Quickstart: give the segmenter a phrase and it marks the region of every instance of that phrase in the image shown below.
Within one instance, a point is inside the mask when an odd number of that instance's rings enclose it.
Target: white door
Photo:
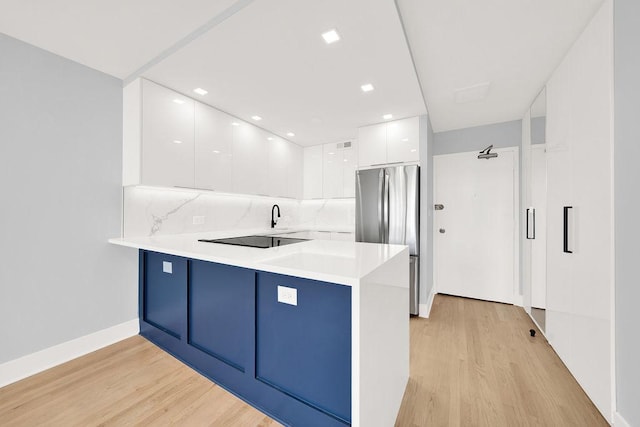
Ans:
[[[531,241],[531,307],[543,309],[546,308],[546,197],[547,186],[546,165],[546,151],[544,145],[531,145],[531,170],[532,174],[531,191],[531,198],[532,206],[535,210],[535,218],[530,219],[533,223],[533,230],[529,237],[534,237]]]
[[[434,214],[435,258],[435,284],[437,292],[453,295],[513,304],[514,296],[516,248],[515,239],[515,209],[517,173],[516,166],[517,148],[497,149],[498,157],[486,160],[477,158],[478,152],[434,156],[434,203],[444,207],[440,210],[436,209]]]

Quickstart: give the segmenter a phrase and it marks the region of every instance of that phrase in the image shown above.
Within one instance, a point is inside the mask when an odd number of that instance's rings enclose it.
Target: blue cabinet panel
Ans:
[[[274,274],[258,272],[257,276],[256,299],[256,378],[293,397],[347,422],[351,420],[351,287]],[[278,302],[278,285],[297,290],[297,306]]]
[[[187,286],[187,260],[183,258],[169,255],[151,252],[144,252],[144,266],[143,287],[144,309],[143,314],[144,320],[179,339],[186,334]]]
[[[189,343],[203,351],[244,372],[246,368],[252,364],[253,353],[249,351],[252,347],[255,304],[255,274],[252,270],[195,260],[190,262],[189,279]]]

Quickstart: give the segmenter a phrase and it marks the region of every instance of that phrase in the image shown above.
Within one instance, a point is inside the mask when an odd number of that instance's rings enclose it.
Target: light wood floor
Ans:
[[[520,307],[445,296],[436,296],[430,319],[411,318],[411,375],[396,426],[598,426],[607,424],[539,333],[534,339],[528,335],[533,324]],[[0,389],[0,426],[178,425],[183,426],[273,426],[277,423],[222,389],[140,337],[134,337],[19,382]]]

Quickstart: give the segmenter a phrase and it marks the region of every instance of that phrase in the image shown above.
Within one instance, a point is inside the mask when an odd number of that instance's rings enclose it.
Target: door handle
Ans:
[[[444,234],[446,230],[444,228],[440,228],[439,231],[441,234]]]
[[[535,235],[536,220],[535,219],[535,208],[527,208],[526,211],[526,239],[532,240],[536,238]],[[530,221],[530,216],[531,218],[531,224]]]
[[[573,253],[573,251],[569,249],[569,210],[574,208],[571,206],[564,206],[563,209],[563,253]]]

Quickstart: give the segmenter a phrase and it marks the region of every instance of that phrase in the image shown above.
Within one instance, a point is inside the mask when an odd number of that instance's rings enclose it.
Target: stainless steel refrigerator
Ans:
[[[399,244],[408,245],[410,253],[410,290],[409,313],[418,315],[419,269],[419,214],[420,210],[419,185],[419,166],[412,165],[363,170],[356,171],[356,241],[361,242]]]

